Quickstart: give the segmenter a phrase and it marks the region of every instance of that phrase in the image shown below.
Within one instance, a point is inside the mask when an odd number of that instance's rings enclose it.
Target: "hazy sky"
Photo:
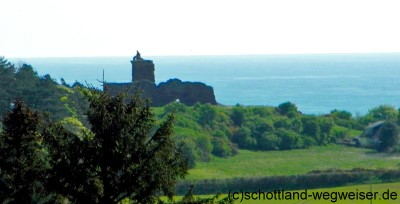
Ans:
[[[316,53],[382,52],[400,52],[400,0],[259,0],[226,0],[143,0],[139,1],[127,0],[0,0],[0,56],[11,57],[89,56],[131,56],[139,49],[143,55],[184,55],[247,54]]]

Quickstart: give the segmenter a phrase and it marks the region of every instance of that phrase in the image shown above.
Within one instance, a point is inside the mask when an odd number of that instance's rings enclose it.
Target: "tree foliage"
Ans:
[[[45,186],[49,165],[46,152],[43,143],[43,138],[40,132],[41,128],[41,116],[36,112],[31,110],[24,104],[20,101],[16,101],[13,109],[4,116],[3,121],[3,127],[4,131],[0,135],[0,203],[33,203],[44,202],[49,199],[49,195]]]
[[[398,114],[399,114],[397,109],[395,107],[388,105],[381,105],[373,108],[368,111],[368,112],[365,116],[361,117],[361,121],[366,125],[369,125],[367,124],[371,123],[384,120],[384,121],[388,121],[396,123],[397,122]]]
[[[351,114],[345,111],[340,111],[334,110],[331,114],[323,115],[316,115],[302,114],[297,109],[295,104],[288,102],[282,104],[278,107],[258,106],[250,106],[248,107],[237,105],[233,107],[219,106],[212,106],[205,104],[198,104],[192,107],[181,104],[173,103],[161,108],[155,108],[158,113],[158,117],[162,118],[173,109],[176,113],[175,133],[173,137],[177,140],[182,140],[191,145],[185,145],[185,154],[191,162],[191,167],[195,166],[194,162],[203,161],[208,161],[210,154],[220,157],[227,157],[234,156],[237,152],[236,148],[254,150],[281,150],[303,148],[307,148],[314,145],[323,145],[347,140],[350,134],[354,135],[361,132],[365,127],[357,118],[353,118]]]
[[[350,120],[352,116],[352,113],[351,113],[347,111],[334,109],[335,110],[333,110],[329,113],[337,118],[345,120]]]
[[[239,126],[240,126],[244,123],[245,119],[245,111],[246,109],[242,107],[238,106],[237,106],[233,108],[230,117],[234,124],[234,125]]]
[[[283,115],[285,115],[289,117],[290,118],[297,117],[295,116],[299,115],[299,113],[297,109],[296,105],[290,102],[286,102],[281,104],[278,106],[278,112],[279,112]]]
[[[396,124],[392,122],[385,122],[380,129],[379,136],[378,134],[379,139],[379,143],[378,148],[377,146],[378,151],[391,152],[395,146],[396,147],[399,143],[400,139],[399,132],[398,128]]]
[[[37,112],[32,111],[21,102],[17,102],[11,112],[7,113],[3,121],[4,130],[1,134],[0,141],[0,202],[5,203],[40,203],[67,200],[72,203],[117,203],[125,198],[138,203],[154,203],[160,192],[172,199],[176,181],[187,173],[187,162],[184,158],[179,146],[171,138],[172,132],[173,116],[169,115],[163,122],[157,123],[147,103],[137,96],[128,101],[123,95],[112,97],[104,93],[96,91],[88,91],[87,96],[91,105],[86,113],[91,128],[78,135],[66,129],[63,122],[47,122],[47,126],[41,126],[43,121]]]
[[[216,111],[215,107],[209,104],[202,105],[200,104],[196,104],[195,108],[197,111],[199,116],[198,117],[198,123],[204,126],[209,125],[207,126],[212,126],[215,119],[217,115],[217,111]]]
[[[0,57],[0,115],[3,115],[16,97],[22,100],[32,109],[50,113],[51,117],[55,119],[61,119],[68,116],[78,117],[79,119],[83,120],[84,111],[87,107],[87,103],[76,87],[76,89],[57,84],[49,75],[39,76],[32,66],[23,63],[19,68],[2,57]]]
[[[156,126],[155,120],[147,103],[136,96],[127,103],[123,95],[113,97],[101,92],[91,92],[89,99],[90,104],[87,115],[91,128],[92,135],[88,135],[81,140],[58,126],[53,126],[52,130],[47,132],[47,136],[51,137],[49,145],[55,153],[52,159],[54,167],[53,172],[58,180],[53,183],[57,188],[58,193],[77,203],[116,203],[127,198],[139,203],[148,202],[153,202],[157,193],[162,192],[170,198],[173,194],[173,190],[176,179],[185,175],[187,170],[187,163],[181,152],[171,138],[173,118],[170,114],[164,122]],[[71,138],[65,144],[65,138]]]

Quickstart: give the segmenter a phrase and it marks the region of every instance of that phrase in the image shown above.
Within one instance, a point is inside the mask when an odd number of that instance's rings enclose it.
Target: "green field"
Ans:
[[[237,203],[247,203],[251,204],[260,203],[274,203],[291,204],[300,203],[305,204],[311,203],[315,204],[324,203],[352,204],[354,203],[358,204],[377,203],[385,203],[389,204],[400,203],[400,183],[385,183],[386,184],[363,185],[351,186],[334,188],[330,188],[311,190],[307,192],[309,194],[315,192],[330,192],[328,193],[337,192],[363,192],[368,193],[372,188],[372,192],[379,192],[375,195],[377,195],[376,200],[366,200],[368,199],[360,200],[362,199],[356,200],[337,200],[334,202],[332,202],[336,200],[315,200],[311,199],[303,200],[284,200],[286,201],[278,200],[266,200],[262,201],[258,200],[249,200],[241,202],[234,202]],[[397,195],[395,200],[384,200],[381,195],[388,190],[391,192],[395,192]],[[298,192],[304,192],[303,190]]]
[[[330,204],[334,203],[343,204],[367,204],[371,203],[376,204],[394,204],[400,203],[400,181],[395,183],[391,183],[358,185],[342,187],[328,188],[319,189],[307,190],[307,195],[317,192],[321,193],[328,192],[329,194],[343,192],[356,192],[361,193],[376,192],[376,200],[372,199],[372,201],[367,199],[355,199],[351,200],[349,199],[345,200],[333,199],[333,197],[329,197],[332,199],[326,200],[315,200],[311,197],[306,200],[252,200],[252,199],[240,201],[239,199],[233,203],[254,204],[268,203],[289,204],[317,204],[321,203]],[[386,200],[382,197],[383,193],[389,191],[393,196],[392,192],[396,193],[396,198],[394,199],[388,199]],[[198,198],[210,198],[214,195],[205,195],[203,196],[195,196]],[[182,196],[175,196],[174,199],[178,200],[182,199]],[[224,198],[228,196],[227,194],[221,196],[218,198]],[[304,189],[299,191],[290,191],[293,192],[304,192]],[[164,196],[163,200],[166,200]]]
[[[195,168],[189,171],[189,175],[185,178],[190,180],[211,179],[219,179],[241,177],[257,177],[261,176],[292,175],[303,174],[315,170],[323,170],[335,168],[340,169],[367,168],[377,169],[380,168],[385,168],[389,169],[400,168],[400,154],[396,154],[376,153],[374,150],[336,145],[330,145],[328,146],[312,147],[308,149],[281,151],[258,151],[239,150],[238,155],[227,159],[223,158],[213,157],[210,162],[198,162]]]
[[[241,202],[234,202],[237,203],[282,203],[286,204],[303,203],[346,203],[350,204],[355,203],[400,203],[400,183],[386,183],[384,184],[364,185],[350,186],[335,188],[328,188],[312,190],[307,191],[308,194],[315,192],[322,192],[320,193],[327,192],[331,193],[334,192],[366,192],[364,193],[371,192],[377,192],[376,200],[361,199],[355,200],[357,199],[349,200],[350,199],[344,200],[335,199],[333,200],[316,200],[312,199],[302,200],[287,200],[283,201],[281,200],[261,201],[253,200],[249,200]],[[389,190],[390,193],[393,192],[397,195],[395,199],[384,200],[381,195]],[[303,190],[298,192],[304,192]]]

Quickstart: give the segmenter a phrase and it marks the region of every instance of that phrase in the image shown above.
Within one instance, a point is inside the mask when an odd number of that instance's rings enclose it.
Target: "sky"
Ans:
[[[164,55],[229,55],[331,53],[367,53],[400,52],[400,1],[396,0],[237,0],[112,0],[0,0],[0,56],[11,57],[77,57],[100,56],[133,56],[138,49],[145,56]]]

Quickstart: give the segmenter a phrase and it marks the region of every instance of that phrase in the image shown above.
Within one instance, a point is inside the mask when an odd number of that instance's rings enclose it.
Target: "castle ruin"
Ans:
[[[109,93],[112,95],[117,95],[118,93],[125,92],[129,94],[134,94],[136,90],[141,90],[144,98],[150,99],[152,106],[162,106],[175,101],[180,101],[180,102],[190,106],[198,102],[203,103],[217,104],[215,97],[214,92],[212,87],[200,82],[183,82],[178,79],[171,79],[166,82],[162,82],[156,86],[155,81],[155,67],[152,60],[146,60],[142,58],[139,52],[134,56],[131,62],[132,66],[132,82],[126,83],[104,83],[103,87],[104,91]]]
[[[143,59],[138,51],[136,55],[131,62],[132,66],[132,82],[147,81],[153,83],[155,83],[155,79],[154,70],[155,72],[154,64],[151,60],[147,60]]]

